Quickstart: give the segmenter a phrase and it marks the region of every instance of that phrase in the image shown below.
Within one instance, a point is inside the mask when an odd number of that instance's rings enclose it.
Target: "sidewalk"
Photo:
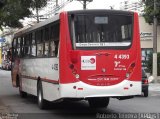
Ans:
[[[9,111],[8,107],[7,106],[3,106],[5,105],[0,101],[0,114],[8,113]],[[1,117],[0,116],[0,118],[1,118]]]
[[[149,90],[152,91],[160,91],[160,83],[150,83],[149,86]]]

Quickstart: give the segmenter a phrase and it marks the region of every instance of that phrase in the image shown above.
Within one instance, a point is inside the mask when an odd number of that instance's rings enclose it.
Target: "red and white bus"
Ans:
[[[12,45],[12,82],[14,87],[19,87],[20,95],[23,97],[29,94],[37,96],[39,107],[43,109],[45,106],[45,101],[53,102],[65,99],[83,100],[87,100],[91,107],[107,107],[110,98],[124,99],[128,99],[140,94],[141,94],[141,58],[138,15],[137,13],[132,12],[109,10],[82,10],[80,11],[74,11],[62,12],[54,17],[29,28],[15,33]]]

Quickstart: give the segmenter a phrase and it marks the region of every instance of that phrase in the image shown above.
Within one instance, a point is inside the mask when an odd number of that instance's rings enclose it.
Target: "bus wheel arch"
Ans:
[[[22,81],[18,74],[17,73],[16,80],[16,86],[19,87],[19,91],[20,97],[24,98],[27,97],[27,93],[23,91],[22,90],[21,81]]]

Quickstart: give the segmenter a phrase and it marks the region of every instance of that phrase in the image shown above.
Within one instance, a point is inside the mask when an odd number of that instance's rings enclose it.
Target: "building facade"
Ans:
[[[139,1],[136,2],[131,0],[126,0],[120,3],[120,10],[130,11],[134,11],[140,13],[138,14],[143,14],[144,6],[143,2],[139,0]]]
[[[2,51],[0,46],[0,69],[2,65]]]
[[[153,25],[149,25],[145,20],[144,17],[140,16],[139,17],[140,33],[141,46],[142,50],[142,64],[145,68],[145,64],[148,59],[149,53],[150,55],[153,51]],[[159,47],[160,43],[160,26],[158,26],[157,29],[157,52],[160,52],[160,45]]]
[[[4,31],[0,31],[0,37],[1,37],[5,39],[5,42],[0,42],[0,68],[1,68],[6,60],[8,60],[7,55],[7,53],[11,47],[12,40],[14,31],[18,30],[16,29],[14,29],[8,28],[7,27],[2,30]]]

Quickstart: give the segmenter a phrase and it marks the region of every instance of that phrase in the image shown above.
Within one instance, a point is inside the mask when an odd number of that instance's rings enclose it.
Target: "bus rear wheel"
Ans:
[[[108,106],[109,102],[109,98],[103,98],[105,97],[101,98],[92,98],[88,99],[89,104],[91,108],[104,108]]]
[[[37,93],[38,105],[40,109],[46,109],[47,105],[47,101],[45,99],[44,101],[43,94],[42,82],[40,81],[38,82]]]

